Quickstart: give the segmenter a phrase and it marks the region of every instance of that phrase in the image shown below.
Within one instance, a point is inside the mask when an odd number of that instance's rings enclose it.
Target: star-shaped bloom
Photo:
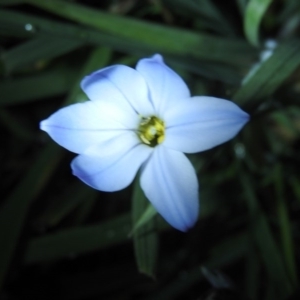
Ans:
[[[199,210],[199,199],[198,182],[195,170],[184,153],[193,153],[207,150],[229,140],[235,136],[249,119],[248,115],[232,102],[212,97],[202,96],[191,97],[189,89],[181,77],[165,64],[161,55],[156,54],[151,58],[141,59],[135,69],[122,65],[115,65],[96,71],[82,80],[81,87],[90,100],[83,103],[74,104],[59,110],[41,123],[41,129],[47,132],[56,142],[70,151],[80,154],[71,162],[73,174],[90,186],[98,190],[111,192],[123,189],[131,183],[139,170],[141,188],[158,213],[171,225],[181,231],[186,231],[194,225],[197,219]]]

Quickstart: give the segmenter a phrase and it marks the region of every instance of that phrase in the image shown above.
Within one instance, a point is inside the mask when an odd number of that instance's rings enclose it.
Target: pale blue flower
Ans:
[[[59,110],[41,123],[41,129],[47,132],[56,142],[70,151],[80,154],[72,161],[71,166],[74,174],[91,187],[103,191],[114,192],[129,186],[140,169],[140,184],[146,196],[162,217],[174,227],[184,232],[194,225],[197,219],[199,210],[199,200],[198,183],[195,171],[191,163],[183,153],[193,153],[210,149],[234,137],[249,119],[248,115],[232,102],[212,97],[202,96],[191,97],[189,89],[181,78],[163,62],[162,56],[155,55],[151,58],[140,60],[135,69],[121,65],[116,65],[102,69],[84,78],[81,83],[81,87],[91,101],[72,105]]]

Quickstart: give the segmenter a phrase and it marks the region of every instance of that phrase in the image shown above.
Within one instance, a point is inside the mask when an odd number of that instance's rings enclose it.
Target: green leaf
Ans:
[[[66,187],[64,192],[53,200],[47,208],[42,213],[37,219],[38,224],[43,227],[50,227],[55,226],[65,217],[73,210],[77,207],[83,202],[96,198],[97,194],[96,190],[94,190],[89,187],[84,185],[80,182],[76,181],[77,182]]]
[[[233,100],[241,105],[256,106],[266,97],[271,95],[275,90],[279,88],[288,77],[296,70],[300,63],[300,42],[297,40],[293,40],[289,41],[285,41],[278,45],[273,54],[259,66],[257,70],[247,81],[234,95]]]
[[[0,211],[0,252],[0,290],[3,283],[3,281],[16,247],[26,216],[28,210],[31,203],[46,184],[62,157],[63,150],[54,143],[49,143],[37,158],[28,172],[24,176],[19,184],[15,188],[5,201]],[[108,54],[110,53],[107,49],[101,48],[92,53],[91,58],[87,62],[83,69],[82,73],[86,74],[86,73],[91,67],[91,62],[93,68],[103,66],[107,63]],[[76,96],[79,89],[77,81],[73,89],[66,100],[65,104],[71,103],[76,101]],[[98,61],[98,65],[94,65],[96,57]]]
[[[244,23],[244,31],[246,36],[248,40],[252,45],[257,46],[259,45],[259,27],[263,17],[269,6],[272,2],[272,0],[250,0],[247,5],[245,14]]]
[[[52,70],[46,71],[36,75],[32,75],[21,77],[16,79],[12,78],[5,79],[0,82],[0,93],[3,97],[0,97],[0,106],[14,105],[33,101],[42,100],[42,101],[46,98],[54,96],[61,95],[67,92],[72,86],[76,77],[77,70],[73,70],[68,67],[59,67]]]
[[[216,5],[214,5],[212,1],[208,0],[164,0],[170,9],[174,9],[178,14],[185,15],[190,18],[190,19],[194,17],[196,21],[200,23],[204,27],[206,27],[227,36],[235,36],[235,31],[224,15],[220,12]]]
[[[29,206],[47,182],[47,181],[52,174],[62,156],[62,150],[54,144],[51,144],[42,151],[28,172],[5,201],[0,210],[0,242],[1,246],[0,251],[0,290],[5,276],[16,247]]]
[[[253,49],[243,41],[236,39],[226,39],[206,34],[194,33],[190,31],[168,27],[110,14],[92,9],[86,7],[78,4],[56,0],[47,1],[27,0],[26,2],[51,12],[60,16],[100,30],[105,33],[132,43],[138,47],[141,46],[153,53],[160,52],[163,54],[173,54],[202,59],[218,61],[235,65],[246,62],[253,55]]]
[[[293,283],[294,287],[297,287],[297,274],[294,245],[291,227],[291,224],[288,213],[288,209],[285,201],[286,197],[284,194],[283,179],[283,170],[281,164],[276,164],[274,168],[273,177],[274,175],[274,188],[276,193],[277,207],[277,213],[281,239],[281,243],[287,270],[289,274],[289,277]]]
[[[254,300],[259,299],[259,290],[261,279],[261,262],[259,258],[255,247],[252,240],[251,236],[249,236],[248,249],[246,259],[246,267],[245,265],[246,272],[245,277],[246,295],[250,298],[248,299]]]
[[[84,42],[77,39],[73,39],[58,37],[43,36],[39,36],[19,45],[2,54],[1,57],[7,72],[11,72],[16,69],[23,66],[37,62],[41,60],[45,61],[59,56],[70,52],[82,46]]]
[[[181,57],[168,56],[166,61],[177,67],[183,68],[188,71],[195,74],[211,79],[235,85],[239,85],[242,79],[242,75],[239,71],[232,67],[225,64],[201,61],[193,59],[188,59]]]
[[[182,280],[182,277],[177,278],[162,288],[153,296],[148,297],[144,300],[168,300],[177,299],[180,294],[186,295],[191,288],[196,284],[204,277],[201,267],[206,266],[204,267],[215,269],[219,269],[228,266],[232,264],[243,257],[247,250],[247,233],[243,232],[241,233],[230,237],[225,240],[218,243],[211,249],[210,253],[210,257],[201,264],[201,266],[196,266],[189,270],[185,270],[184,275],[184,280]],[[185,299],[182,296],[181,299]]]
[[[254,188],[248,176],[243,170],[239,176],[245,194],[245,198],[248,206],[250,218],[250,229],[257,247],[258,247],[262,259],[265,265],[269,277],[272,282],[272,286],[276,289],[279,297],[278,299],[285,299],[291,293],[291,283],[289,279],[277,245],[275,241],[266,217],[264,213],[261,209],[258,201],[254,192]]]
[[[128,241],[129,241],[128,235],[132,226],[132,219],[130,214],[124,214],[104,222],[95,225],[78,227],[63,230],[53,233],[31,239],[25,254],[25,263],[29,264],[34,263],[52,261],[67,257],[72,254],[73,255],[85,254]],[[157,226],[157,230],[163,230],[170,227],[161,219],[158,219]]]
[[[125,214],[105,222],[95,225],[62,230],[56,233],[50,234],[31,240],[27,249],[25,256],[25,263],[33,263],[57,260],[72,255],[78,255],[105,248],[128,240],[128,234],[130,230],[131,220],[129,214]]]
[[[136,231],[138,229],[147,223],[154,217],[157,215],[157,212],[153,206],[149,203],[147,208],[146,209],[134,225],[132,231],[131,230],[130,236],[132,236]]]
[[[236,0],[238,7],[242,16],[244,16],[246,9],[247,5],[247,1],[249,0]]]
[[[149,201],[148,201],[140,187],[138,179],[135,179],[134,190],[132,200],[132,208],[133,228],[137,227],[133,234],[135,255],[139,271],[149,276],[154,277],[155,270],[158,251],[158,237],[156,229],[157,229],[155,220],[153,217],[153,209],[149,209]],[[149,211],[146,222],[144,216],[148,209],[150,212],[150,219],[149,216]],[[141,219],[143,219],[143,226],[138,226],[137,228],[138,223],[141,223]]]

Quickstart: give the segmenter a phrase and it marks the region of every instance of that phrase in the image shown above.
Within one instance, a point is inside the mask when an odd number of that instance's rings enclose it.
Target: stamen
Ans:
[[[145,118],[143,116],[139,126],[138,135],[142,142],[147,145],[151,147],[154,147],[163,142],[164,138],[165,138],[164,133],[165,128],[164,123],[163,121],[158,118],[154,116],[153,116]]]

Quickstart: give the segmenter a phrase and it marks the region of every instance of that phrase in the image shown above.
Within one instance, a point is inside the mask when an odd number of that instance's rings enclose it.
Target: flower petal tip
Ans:
[[[156,54],[152,56],[152,59],[158,62],[163,63],[164,63],[163,56],[159,54]]]
[[[39,123],[39,128],[44,131],[46,131],[46,120],[44,120]]]
[[[196,220],[192,222],[187,225],[186,223],[183,224],[179,226],[172,226],[182,232],[186,233],[187,232],[191,230],[195,225],[197,220]]]

